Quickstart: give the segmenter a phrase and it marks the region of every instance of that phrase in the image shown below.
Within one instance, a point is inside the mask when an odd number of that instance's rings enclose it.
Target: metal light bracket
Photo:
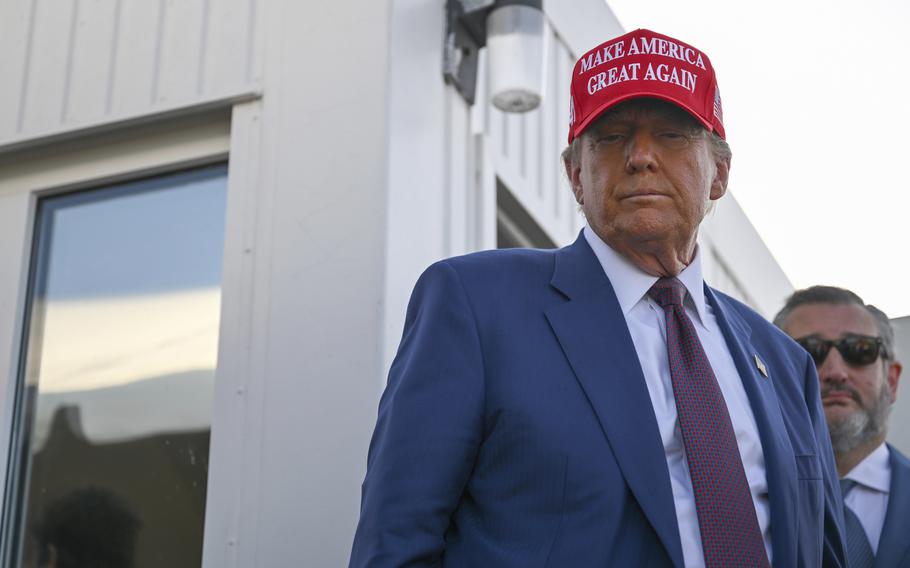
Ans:
[[[443,53],[443,73],[446,83],[453,85],[470,106],[475,103],[479,50],[486,45],[486,17],[495,5],[495,0],[478,1],[458,0],[446,0],[446,19],[445,42]]]

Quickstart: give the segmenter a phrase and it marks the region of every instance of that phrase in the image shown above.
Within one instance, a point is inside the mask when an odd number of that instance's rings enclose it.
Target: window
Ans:
[[[48,565],[150,567],[199,567],[201,562],[214,376],[217,355],[227,176],[227,167],[222,164],[66,195],[43,198],[39,203],[29,289],[27,336],[22,360],[16,415],[17,430],[8,491],[9,540],[15,564],[36,567]]]

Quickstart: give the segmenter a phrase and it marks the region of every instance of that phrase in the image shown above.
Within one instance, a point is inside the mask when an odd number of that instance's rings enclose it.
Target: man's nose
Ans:
[[[636,131],[629,139],[627,145],[626,166],[628,173],[635,173],[645,171],[656,171],[658,165],[655,142],[652,136],[646,132]]]
[[[849,368],[839,352],[836,348],[832,347],[827,354],[821,365],[817,369],[820,380],[824,382],[832,382],[843,383],[849,378]]]

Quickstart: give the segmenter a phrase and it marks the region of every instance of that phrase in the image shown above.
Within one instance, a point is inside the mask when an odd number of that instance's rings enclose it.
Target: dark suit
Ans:
[[[891,472],[891,480],[886,515],[879,543],[874,566],[878,568],[910,568],[910,460],[895,448],[889,444]]]
[[[664,449],[638,358],[611,284],[583,236],[571,246],[555,251],[512,250],[477,253],[436,263],[419,278],[409,306],[402,341],[381,401],[364,484],[361,517],[352,553],[351,566],[579,567],[594,566],[683,566],[683,557]],[[713,307],[752,406],[763,447],[769,491],[774,566],[843,565],[839,493],[813,362],[801,348],[743,304],[705,287],[707,299]],[[771,378],[761,376],[753,360],[758,353]]]

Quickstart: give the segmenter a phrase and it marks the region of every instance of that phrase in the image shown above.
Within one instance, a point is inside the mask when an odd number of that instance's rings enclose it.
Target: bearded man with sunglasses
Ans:
[[[888,416],[896,397],[902,366],[894,358],[894,331],[886,315],[851,291],[829,286],[814,286],[793,294],[773,321],[808,351],[816,364],[821,387],[820,391],[844,494],[848,552],[852,566],[910,567],[910,538],[907,531],[910,526],[910,461],[895,448],[885,443]]]

